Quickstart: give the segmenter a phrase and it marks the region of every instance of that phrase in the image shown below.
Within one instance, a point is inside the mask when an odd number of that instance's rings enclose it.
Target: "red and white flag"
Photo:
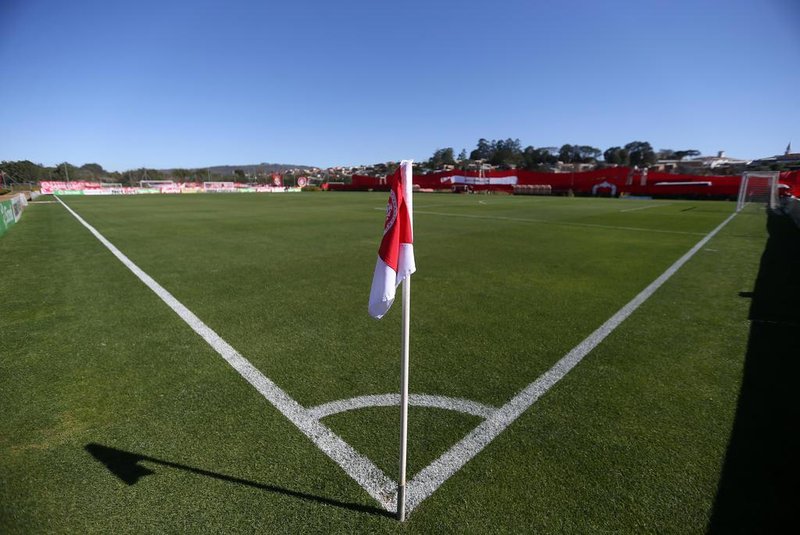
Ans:
[[[396,288],[416,270],[413,250],[412,215],[412,161],[403,161],[393,175],[388,179],[391,190],[387,205],[383,236],[374,273],[369,300],[369,314],[379,320],[387,313],[395,298]]]

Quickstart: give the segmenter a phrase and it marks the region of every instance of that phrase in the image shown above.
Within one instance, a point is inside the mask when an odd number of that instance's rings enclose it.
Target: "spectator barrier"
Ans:
[[[548,186],[553,195],[573,193],[578,195],[597,196],[636,196],[722,199],[737,199],[741,176],[705,176],[673,174],[626,167],[613,167],[583,172],[567,173],[549,173],[520,170],[490,171],[483,173],[456,170],[414,176],[413,182],[416,187],[424,191],[498,191],[521,194],[529,194],[530,190],[520,186]],[[330,190],[346,191],[389,190],[385,178],[353,174],[351,184],[330,184]],[[800,197],[800,170],[780,173],[781,195]]]

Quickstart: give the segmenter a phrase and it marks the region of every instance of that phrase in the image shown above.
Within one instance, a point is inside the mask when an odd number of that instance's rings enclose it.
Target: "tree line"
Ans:
[[[633,141],[623,146],[608,147],[605,151],[593,146],[565,144],[560,147],[550,146],[541,147],[527,146],[523,148],[519,139],[488,140],[482,137],[470,153],[463,148],[456,158],[453,147],[436,149],[430,159],[414,166],[424,171],[441,169],[447,166],[467,168],[479,163],[485,163],[501,169],[517,168],[535,171],[549,171],[559,162],[567,164],[593,164],[597,166],[650,166],[661,160],[680,160],[700,156],[700,151],[693,149],[676,150],[668,149],[654,150],[648,141]],[[143,168],[119,172],[106,171],[100,164],[92,163],[76,166],[67,162],[50,167],[24,160],[0,162],[0,169],[4,183],[33,183],[46,180],[55,181],[81,180],[90,181],[102,181],[135,186],[142,180],[155,180],[170,179],[182,182],[196,182],[234,180],[242,182],[269,183],[271,179],[270,173],[262,172],[249,173],[241,169],[229,169],[225,173],[212,172],[205,168],[197,169],[178,168],[167,171]],[[396,167],[396,163],[388,162],[372,166],[376,172],[390,173]],[[284,182],[290,184],[297,179],[296,173],[307,174],[303,171],[282,171]],[[322,180],[348,180],[329,170],[323,173]]]
[[[468,154],[463,148],[456,159],[453,147],[437,149],[425,164],[432,169],[440,169],[446,165],[466,165],[477,162],[483,162],[502,169],[517,168],[529,170],[546,170],[559,162],[571,164],[582,163],[604,165],[635,166],[650,166],[660,159],[670,159],[679,160],[690,157],[699,156],[700,152],[694,149],[678,150],[665,149],[656,152],[647,141],[634,141],[622,146],[615,146],[602,151],[594,146],[565,144],[560,147],[540,147],[528,146],[523,148],[519,139],[491,140],[480,138],[475,149]]]
[[[207,169],[188,169],[178,168],[167,171],[147,168],[141,168],[119,172],[105,170],[100,164],[92,163],[76,166],[66,162],[53,166],[46,166],[26,160],[0,162],[0,171],[3,177],[3,183],[36,183],[42,181],[101,181],[111,183],[119,183],[126,186],[137,186],[141,180],[176,180],[180,182],[196,182],[233,180],[242,182],[269,183],[272,179],[269,173],[246,174],[243,169],[234,169],[228,174],[211,172]],[[284,178],[291,179],[293,175]]]

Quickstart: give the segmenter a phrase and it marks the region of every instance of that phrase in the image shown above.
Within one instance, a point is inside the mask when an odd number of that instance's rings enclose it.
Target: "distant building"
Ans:
[[[722,174],[726,172],[736,172],[742,170],[752,162],[750,160],[746,160],[728,157],[723,150],[719,150],[716,156],[702,156],[690,159],[672,160],[668,159],[660,160],[650,168],[657,171],[681,174],[702,174],[711,172],[711,171]]]
[[[591,171],[597,167],[597,162],[583,163],[565,163],[560,161],[556,163],[553,171],[557,173],[569,173]]]
[[[752,167],[761,168],[787,169],[788,170],[800,169],[800,153],[796,152],[792,152],[791,141],[786,148],[784,154],[759,159],[752,162]]]

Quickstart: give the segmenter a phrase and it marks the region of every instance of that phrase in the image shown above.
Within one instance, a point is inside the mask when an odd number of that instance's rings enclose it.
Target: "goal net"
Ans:
[[[778,205],[778,184],[779,172],[745,172],[742,177],[737,202],[737,211],[741,211],[748,206],[766,206],[771,209],[777,209]]]

